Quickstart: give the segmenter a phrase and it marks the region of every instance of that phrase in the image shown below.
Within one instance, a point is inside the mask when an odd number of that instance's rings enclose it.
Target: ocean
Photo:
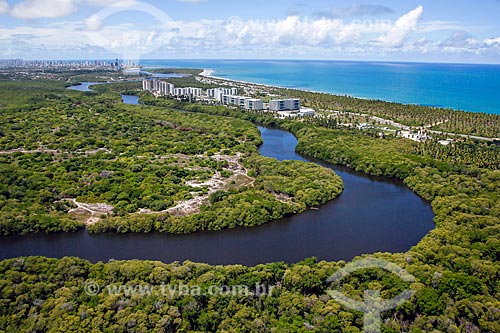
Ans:
[[[201,68],[212,70],[214,76],[243,81],[343,95],[410,104],[449,108],[474,112],[481,112],[500,115],[500,65],[451,64],[381,62],[331,61],[275,60],[142,60],[141,65],[147,67]]]

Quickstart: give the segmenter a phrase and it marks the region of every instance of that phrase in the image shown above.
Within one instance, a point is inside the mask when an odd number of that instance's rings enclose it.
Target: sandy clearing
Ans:
[[[100,215],[107,215],[113,211],[114,207],[108,204],[104,203],[81,203],[76,201],[76,199],[63,199],[69,201],[76,205],[78,207],[68,211],[68,213],[74,213],[79,214],[79,212],[84,211],[90,213],[90,217],[84,222],[87,225],[91,225],[97,223],[100,219]]]

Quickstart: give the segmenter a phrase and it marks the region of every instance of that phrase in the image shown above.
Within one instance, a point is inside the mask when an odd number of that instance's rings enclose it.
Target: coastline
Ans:
[[[296,90],[300,90],[313,93],[325,93],[327,92],[322,92],[307,90],[303,89],[305,90],[294,88],[284,87],[275,85],[263,84],[246,81],[221,77],[220,77],[213,75],[216,71],[209,69],[205,69],[197,76],[201,76],[204,77],[208,79],[214,79],[242,84],[246,84],[263,87],[269,88],[288,89]]]
[[[477,114],[482,114],[490,116],[500,116],[500,115],[487,113],[461,110],[432,106],[427,106],[415,104],[409,104],[392,101],[388,101],[380,99],[373,99],[353,96],[351,95],[340,95],[328,92],[317,91],[305,89],[283,87],[275,85],[255,83],[247,81],[225,78],[214,75],[215,71],[211,69],[204,69],[198,76],[208,79],[212,79],[219,80],[231,83],[250,85],[258,87],[276,89],[283,89],[301,91],[311,93],[326,94],[334,96],[346,96],[350,98],[359,99],[369,101],[381,101],[387,103],[393,103],[403,105],[403,106],[408,105],[418,106],[436,110],[448,110],[454,112],[461,112],[472,115]],[[445,132],[451,135],[483,141],[494,142],[499,142],[500,138],[479,136],[475,135]],[[443,131],[430,130],[431,133],[443,133]]]
[[[205,69],[203,75],[223,80],[304,91],[359,99],[430,108],[496,115],[500,115],[500,101],[496,98],[497,94],[495,87],[500,85],[500,67],[470,66],[454,66],[448,63],[388,62],[355,61],[349,62],[342,61],[288,60],[211,59],[207,60],[201,59],[144,60],[143,67],[182,68],[199,68],[197,75]]]
[[[425,107],[433,109],[452,110],[452,111],[472,113],[480,113],[489,114],[489,113],[469,111],[433,106],[417,104],[411,104],[381,99],[377,99],[365,97],[356,96],[348,94],[343,94],[317,90],[313,90],[302,88],[295,88],[276,85],[258,83],[247,81],[227,78],[221,77],[214,75],[215,71],[211,69],[203,69],[203,71],[197,75],[209,79],[214,79],[242,84],[247,84],[256,86],[260,87],[280,89],[294,90],[306,92],[310,93],[325,94],[335,96],[345,96],[351,98],[364,100],[369,101],[380,101],[388,103],[394,103],[404,105],[411,105]]]
[[[229,82],[233,82],[241,84],[247,84],[256,86],[260,87],[280,89],[294,90],[306,92],[310,93],[325,94],[335,96],[339,96],[346,97],[368,101],[379,101],[387,103],[391,103],[403,105],[407,105],[416,106],[438,110],[448,110],[456,112],[464,112],[470,114],[482,114],[494,116],[500,116],[500,114],[481,112],[443,107],[440,106],[424,105],[416,103],[404,103],[396,101],[393,101],[382,99],[364,97],[360,97],[348,94],[335,93],[324,91],[313,90],[301,88],[295,88],[287,87],[276,85],[256,83],[248,81],[233,79],[221,77],[214,75],[215,71],[211,69],[203,69],[203,71],[197,75],[209,79],[215,79]]]
[[[241,84],[245,84],[268,88],[281,89],[294,90],[306,92],[310,93],[325,94],[336,96],[346,96],[352,98],[366,100],[375,100],[377,99],[372,99],[365,97],[359,97],[347,94],[342,95],[325,91],[312,90],[303,88],[295,88],[276,85],[257,83],[253,82],[234,79],[220,77],[213,75],[216,71],[209,69],[204,69],[201,73],[197,75],[208,79],[214,79]],[[389,103],[399,103],[394,101],[389,101],[378,99],[379,101],[383,101]]]

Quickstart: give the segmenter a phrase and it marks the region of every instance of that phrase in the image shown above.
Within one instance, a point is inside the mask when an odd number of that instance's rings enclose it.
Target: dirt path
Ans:
[[[0,151],[0,154],[6,155],[8,154],[21,153],[28,154],[43,153],[56,154],[60,154],[59,150],[45,149],[26,150],[22,148],[17,148],[15,149]]]
[[[105,152],[109,153],[112,151],[106,148],[100,148],[92,150],[86,151],[82,151],[78,150],[73,152],[65,151],[61,151],[52,149],[40,148],[32,150],[26,150],[23,148],[15,148],[17,149],[6,150],[0,151],[0,155],[5,155],[17,153],[30,154],[43,153],[57,155],[83,155],[87,156],[88,155],[92,155],[96,154],[100,152]]]
[[[87,225],[91,225],[97,223],[100,219],[100,215],[106,215],[112,212],[114,208],[113,206],[103,203],[96,203],[94,204],[77,202],[76,199],[64,199],[73,203],[78,208],[74,208],[68,211],[68,213],[81,214],[90,213],[90,217],[83,222]]]
[[[143,208],[138,214],[156,214],[167,213],[178,216],[185,216],[199,212],[202,205],[208,202],[210,195],[218,191],[227,189],[234,182],[238,187],[247,186],[252,186],[256,182],[254,178],[248,176],[248,171],[239,161],[242,155],[240,152],[234,156],[217,154],[209,157],[218,161],[227,161],[229,165],[225,170],[230,172],[233,174],[228,178],[223,178],[218,170],[211,179],[202,182],[196,181],[187,181],[186,185],[195,188],[208,187],[208,194],[199,195],[197,192],[190,192],[195,197],[189,200],[179,202],[174,206],[166,210],[158,212],[153,212]]]

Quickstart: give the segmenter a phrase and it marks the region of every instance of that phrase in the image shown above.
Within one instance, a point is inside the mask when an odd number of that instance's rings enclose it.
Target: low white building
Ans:
[[[372,129],[374,126],[370,124],[366,123],[362,123],[356,126],[358,130],[363,130]]]
[[[306,117],[315,116],[316,111],[314,109],[308,108],[301,108],[300,110],[284,111],[278,111],[277,113],[279,118],[289,118],[302,117]]]
[[[420,129],[417,131],[401,131],[400,134],[401,137],[412,140],[412,141],[421,142],[431,139],[432,137],[429,136],[424,130]]]
[[[438,143],[444,146],[447,146],[451,144],[452,142],[453,144],[453,139],[447,139],[445,140],[439,140]]]
[[[316,112],[314,109],[310,108],[301,107],[299,112],[300,116],[315,116]]]

